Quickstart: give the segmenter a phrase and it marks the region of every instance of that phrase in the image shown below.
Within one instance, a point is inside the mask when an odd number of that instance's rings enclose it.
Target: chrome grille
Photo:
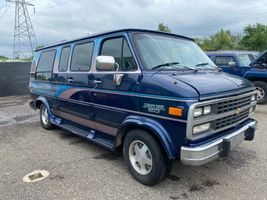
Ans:
[[[189,113],[189,122],[187,125],[187,138],[194,140],[205,137],[206,136],[211,135],[230,128],[234,126],[239,124],[245,120],[248,119],[255,109],[256,103],[256,91],[251,91],[251,92],[240,94],[234,96],[226,97],[219,99],[201,102],[194,104],[191,108],[192,112]],[[197,108],[203,108],[206,106],[211,106],[211,113],[209,114],[196,117],[193,116],[194,110]],[[197,134],[193,133],[193,127],[206,123],[210,123],[210,129],[201,133]],[[251,100],[253,96],[255,96],[255,100]]]
[[[249,109],[243,111],[238,114],[231,115],[223,118],[218,119],[214,122],[214,126],[213,129],[216,130],[226,127],[233,125],[231,124],[236,124],[237,122],[241,122],[242,120],[247,118],[249,115]]]
[[[245,106],[248,106],[250,104],[252,95],[250,96],[248,96],[240,98],[230,100],[221,102],[220,101],[217,105],[217,112],[218,114],[226,112],[237,109],[237,108],[241,108]]]

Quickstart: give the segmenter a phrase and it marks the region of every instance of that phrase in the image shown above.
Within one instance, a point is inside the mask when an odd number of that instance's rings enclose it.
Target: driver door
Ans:
[[[107,56],[113,56],[116,62],[116,66],[113,70],[109,71],[103,71],[96,69],[96,72],[94,74],[94,80],[98,82],[98,84],[92,92],[93,109],[96,125],[100,123],[109,126],[118,128],[121,122],[125,118],[127,114],[124,110],[133,110],[138,108],[138,101],[127,93],[136,91],[137,82],[140,72],[138,69],[136,62],[129,44],[125,36],[118,36],[111,38],[103,38],[100,46],[100,50],[98,55]],[[121,79],[119,82],[116,82],[115,78],[118,74]]]

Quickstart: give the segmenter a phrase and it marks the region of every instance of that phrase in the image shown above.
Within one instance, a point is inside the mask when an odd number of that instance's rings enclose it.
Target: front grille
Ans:
[[[243,97],[241,98],[233,99],[217,103],[217,114],[223,113],[226,112],[237,109],[237,108],[241,108],[249,105],[251,101],[251,97],[252,95],[250,96]]]
[[[257,96],[255,90],[250,92],[236,95],[236,96],[225,97],[220,99],[211,100],[206,102],[200,102],[193,105],[191,114],[189,123],[187,125],[187,138],[193,140],[194,140],[218,133],[224,130],[229,129],[239,124],[249,118],[255,109]],[[211,113],[206,115],[202,115],[194,118],[195,109],[200,108],[204,111],[206,106],[211,106]],[[194,135],[194,127],[200,125],[205,124],[210,123],[210,129]]]
[[[243,109],[242,108],[250,105],[251,104],[251,100],[252,94],[247,96],[241,97],[232,98],[229,100],[225,100],[221,102],[218,102],[215,106],[217,109],[217,114],[221,114],[227,112],[239,109]],[[232,115],[221,118],[214,121],[213,120],[212,126],[213,124],[213,130],[216,130],[221,129],[225,127],[228,127],[241,121],[249,116],[249,109],[245,109],[247,110],[244,110],[238,114],[232,114]]]
[[[213,122],[213,129],[216,130],[233,125],[234,124],[241,121],[249,116],[249,109],[243,111],[238,114],[231,115],[223,118],[218,119]]]

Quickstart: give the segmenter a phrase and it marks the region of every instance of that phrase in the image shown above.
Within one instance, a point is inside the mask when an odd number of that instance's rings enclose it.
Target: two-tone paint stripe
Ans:
[[[83,118],[70,114],[66,112],[61,111],[54,109],[53,108],[53,113],[58,116],[71,121],[82,125],[89,128],[94,129],[101,132],[106,133],[113,136],[116,136],[118,131],[118,128],[113,127],[100,123],[87,119]]]

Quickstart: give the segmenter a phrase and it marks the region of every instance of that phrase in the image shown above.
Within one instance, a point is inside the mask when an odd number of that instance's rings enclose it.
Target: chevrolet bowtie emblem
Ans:
[[[240,114],[241,110],[242,109],[238,108],[235,110],[235,114],[238,115]]]

